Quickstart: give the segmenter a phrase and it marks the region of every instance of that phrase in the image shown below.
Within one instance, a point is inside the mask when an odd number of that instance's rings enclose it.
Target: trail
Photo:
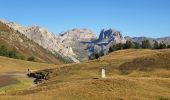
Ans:
[[[27,77],[26,73],[27,74],[26,72],[6,72],[4,73],[0,73],[0,87],[2,87],[15,84],[19,83],[19,81],[13,77],[18,76],[16,77],[20,76],[18,77],[24,77],[31,81],[32,82],[32,86],[36,85],[33,83],[34,78],[31,78]]]
[[[6,72],[4,73],[0,73],[0,76],[26,76],[26,72]]]

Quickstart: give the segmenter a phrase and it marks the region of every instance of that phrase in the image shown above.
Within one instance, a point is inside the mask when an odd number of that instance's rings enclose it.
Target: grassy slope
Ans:
[[[48,51],[42,47],[40,46],[36,43],[32,41],[22,34],[17,31],[14,30],[10,28],[4,24],[0,22],[0,46],[5,45],[8,49],[9,50],[15,49],[17,52],[18,56],[25,56],[23,57],[26,61],[28,57],[34,56],[36,61],[40,62],[53,63],[57,64],[61,64],[64,62],[59,59],[58,59]]]
[[[170,99],[170,78],[166,78],[170,76],[170,70],[160,66],[155,68],[151,67],[154,70],[132,70],[130,74],[124,75],[121,74],[121,70],[119,70],[120,66],[128,62],[132,62],[136,59],[143,59],[143,57],[149,57],[151,58],[158,54],[169,56],[167,53],[170,53],[170,49],[162,50],[137,50],[131,49],[133,50],[123,50],[114,52],[98,60],[91,61],[78,64],[67,65],[57,68],[50,70],[52,72],[50,80],[49,80],[38,86],[27,90],[16,92],[11,94],[5,95],[0,96],[0,99],[20,99],[24,98],[29,100],[36,99],[51,100],[55,99],[64,100],[84,100],[82,99],[91,100],[108,100],[119,99],[117,100],[123,99],[127,100],[128,99],[141,99],[139,100],[147,99],[166,100]],[[107,78],[102,80],[99,73],[101,68],[106,68]],[[94,78],[100,78],[98,79],[92,79]],[[169,61],[164,61],[167,62]]]
[[[43,63],[32,62],[21,60],[13,59],[5,57],[0,57],[0,76],[2,72],[4,76],[4,73],[6,73],[6,75],[11,74],[13,75],[14,73],[14,76],[12,76],[13,79],[19,82],[16,83],[18,84],[12,84],[8,86],[2,87],[0,89],[0,94],[6,92],[16,91],[19,90],[28,88],[32,86],[32,80],[27,78],[25,75],[26,75],[28,68],[33,71],[41,70],[43,69],[54,68],[58,67],[56,65]],[[22,75],[17,75],[17,73],[20,74]],[[16,72],[16,76],[15,74]]]
[[[166,50],[163,50],[159,51],[159,53],[152,55],[146,56],[148,57],[143,57],[137,58],[129,62],[127,62],[121,65],[119,68],[120,71],[125,74],[133,73],[135,71],[146,71],[144,72],[148,71],[153,72],[153,71],[155,72],[156,70],[161,72],[161,70],[170,70],[170,51]],[[169,75],[165,77],[170,77],[170,75]]]
[[[3,94],[7,92],[9,92],[13,91],[11,92],[15,91],[22,90],[33,86],[32,81],[26,77],[24,76],[13,76],[12,78],[17,81],[18,81],[18,83],[5,86],[0,88],[0,94]]]
[[[0,55],[0,72],[25,72],[29,69],[28,68],[31,70],[40,70],[48,68],[52,68],[56,67],[56,65],[43,63],[32,62],[21,60],[13,59],[5,57],[1,57]]]

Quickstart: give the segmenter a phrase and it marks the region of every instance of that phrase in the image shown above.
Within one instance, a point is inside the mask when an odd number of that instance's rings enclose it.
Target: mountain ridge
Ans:
[[[81,61],[88,60],[88,56],[95,52],[105,51],[104,52],[104,53],[108,52],[110,46],[120,43],[124,44],[128,40],[141,44],[143,40],[144,40],[148,39],[153,46],[154,42],[154,41],[158,41],[160,43],[164,43],[169,46],[170,42],[170,36],[157,38],[141,37],[132,37],[126,36],[124,37],[122,33],[120,31],[113,29],[102,29],[98,37],[97,37],[95,33],[89,29],[85,28],[76,28],[68,30],[64,32],[62,32],[57,35],[53,34],[54,33],[47,31],[49,30],[36,25],[28,27],[27,27],[20,25],[17,24],[13,22],[11,22],[4,20],[0,20],[0,21],[16,31],[17,31],[23,34],[28,38],[32,40],[41,46],[45,49],[48,50],[54,54],[57,53],[64,57],[68,58],[72,60],[77,63],[78,63]]]
[[[38,26],[27,27],[21,26],[12,22],[4,21],[5,20],[0,20],[1,21],[8,26],[13,29],[17,31],[18,31],[23,34],[30,39],[37,43],[44,48],[50,51],[55,54],[55,52],[56,52],[63,56],[67,57],[71,59],[75,62],[79,62],[80,61],[76,59],[76,56],[72,50],[72,48],[65,45],[61,43],[60,43],[58,39],[56,39],[55,35],[51,33],[47,30],[43,28],[41,28]]]
[[[10,49],[8,50],[14,49],[18,55],[19,58],[24,59],[28,59],[28,57],[34,57],[36,61],[41,62],[52,63],[56,64],[60,64],[63,62],[61,62],[55,58],[55,56],[50,54],[49,51],[43,48],[36,43],[29,39],[24,35],[19,32],[12,29],[5,24],[4,24],[0,22],[0,43],[1,47],[6,47],[6,49]]]

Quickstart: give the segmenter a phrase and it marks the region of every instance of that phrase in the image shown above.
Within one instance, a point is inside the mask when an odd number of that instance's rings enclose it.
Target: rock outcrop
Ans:
[[[71,47],[60,42],[60,41],[59,37],[57,37],[50,32],[47,31],[49,30],[42,28],[41,28],[38,26],[26,27],[16,24],[15,23],[2,20],[0,20],[0,21],[8,26],[13,29],[23,34],[30,39],[37,43],[44,48],[52,52],[52,53],[56,53],[55,52],[61,55],[62,56],[67,57],[73,60],[73,61],[78,63],[80,61],[77,58],[76,54],[73,51]]]
[[[85,44],[92,41],[96,39],[96,36],[95,35],[91,30],[87,29],[82,29],[78,28],[76,29],[68,30],[68,31],[61,33],[60,32],[59,38],[61,42],[62,43],[67,45],[71,47],[72,47],[73,50],[80,60],[87,60],[88,58],[88,53],[86,49],[87,49],[88,44]]]
[[[102,29],[101,33],[100,34],[98,39],[89,43],[88,48],[89,55],[91,55],[91,53],[96,52],[100,52],[102,49],[104,52],[108,52],[110,46],[118,43],[125,43],[126,41],[125,39],[120,32],[121,31],[119,31],[112,29]]]
[[[110,42],[121,43],[125,43],[126,41],[120,32],[121,31],[119,31],[112,29],[102,29],[102,30],[97,41],[97,42],[102,43],[108,43],[109,45]]]

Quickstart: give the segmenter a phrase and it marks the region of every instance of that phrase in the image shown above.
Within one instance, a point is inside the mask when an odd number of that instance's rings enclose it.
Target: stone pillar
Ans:
[[[104,78],[105,78],[105,69],[102,69],[101,73],[101,77]]]

